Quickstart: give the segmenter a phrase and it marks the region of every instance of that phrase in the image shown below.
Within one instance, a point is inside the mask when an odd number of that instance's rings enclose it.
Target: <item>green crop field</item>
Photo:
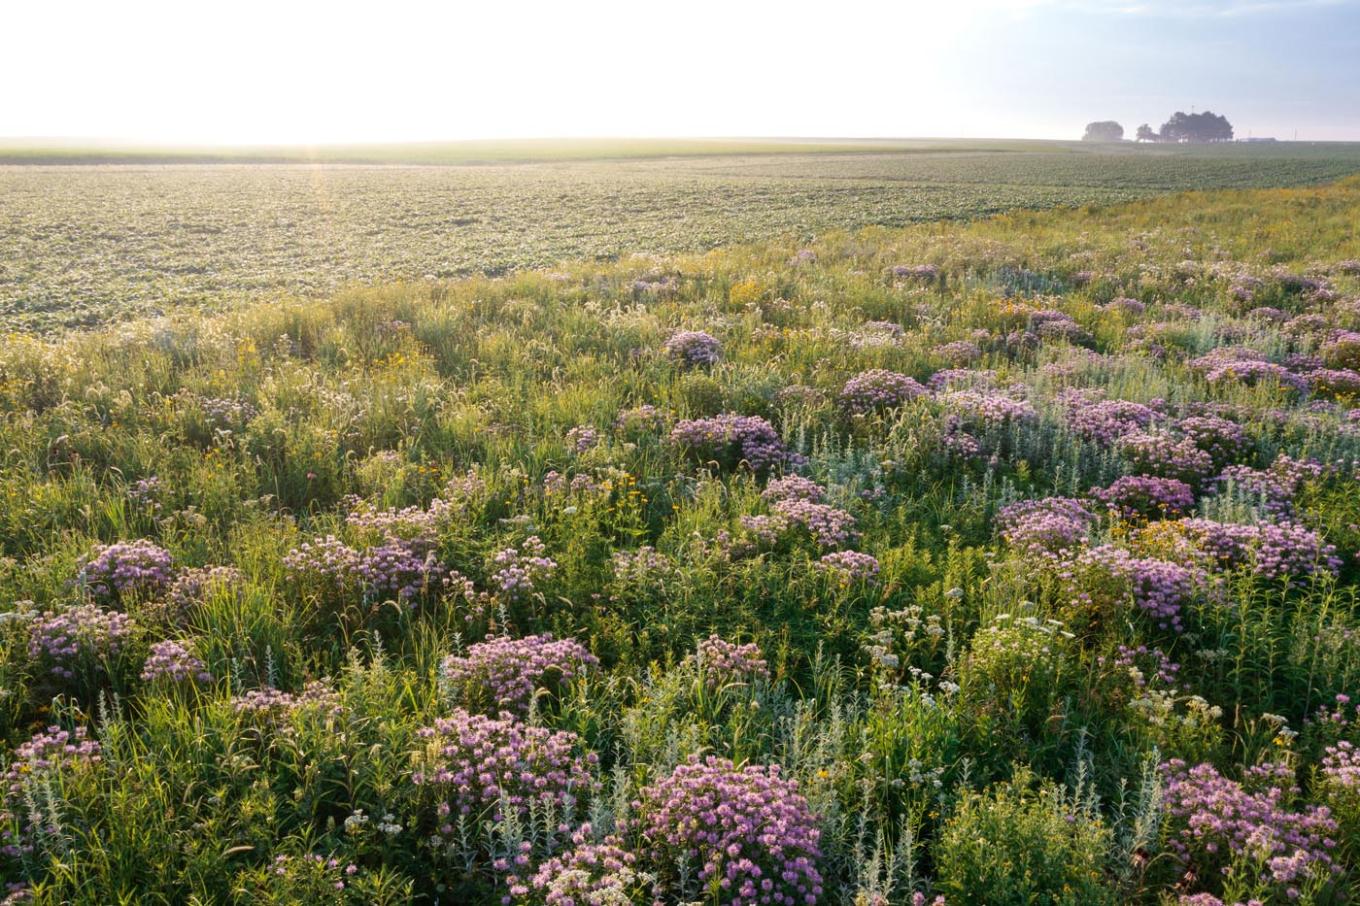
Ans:
[[[13,146],[0,149],[0,327],[34,332],[96,324],[188,306],[218,309],[263,297],[318,296],[347,284],[437,278],[556,266],[559,261],[687,252],[775,236],[810,238],[829,230],[981,216],[1019,208],[1109,204],[1181,189],[1310,185],[1360,170],[1360,145],[1294,145],[1181,148],[1128,146],[1114,148],[1055,142],[775,142],[709,140],[480,143],[425,146],[181,151]]]

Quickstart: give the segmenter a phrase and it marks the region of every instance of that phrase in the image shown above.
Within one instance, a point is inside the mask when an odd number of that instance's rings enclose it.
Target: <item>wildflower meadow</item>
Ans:
[[[1346,904],[1360,891],[1360,180],[1321,185],[1187,192],[1118,204],[799,236],[687,255],[629,255],[506,274],[376,285],[210,313],[187,310],[48,336],[10,334],[0,349],[0,903],[501,904],[508,906],[933,906]]]

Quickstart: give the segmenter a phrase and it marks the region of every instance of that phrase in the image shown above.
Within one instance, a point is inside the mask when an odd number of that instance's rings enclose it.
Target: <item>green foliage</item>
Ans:
[[[997,906],[1027,906],[1035,903],[1076,904],[1112,904],[1118,901],[1117,892],[1105,877],[1105,855],[1111,833],[1096,813],[1069,793],[1049,782],[1036,785],[1033,777],[1022,770],[1013,780],[995,785],[983,793],[963,792],[943,829],[937,850],[938,883],[948,898]]]

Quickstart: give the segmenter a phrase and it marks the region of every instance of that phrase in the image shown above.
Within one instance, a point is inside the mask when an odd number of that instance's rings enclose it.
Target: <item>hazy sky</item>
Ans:
[[[951,0],[935,3],[779,0],[620,0],[372,2],[109,0],[100,3],[12,2],[0,9],[0,136],[110,136],[186,142],[320,142],[599,135],[956,136],[1078,137],[1089,119],[1117,118],[1130,133],[1142,121],[1157,126],[1175,109],[1209,109],[1228,115],[1241,135],[1360,140],[1360,0],[1282,0],[1238,3],[1215,0]]]

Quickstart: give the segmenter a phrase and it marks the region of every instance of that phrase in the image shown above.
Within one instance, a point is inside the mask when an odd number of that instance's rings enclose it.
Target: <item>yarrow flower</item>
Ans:
[[[526,714],[535,691],[567,678],[583,675],[600,663],[583,645],[572,639],[555,639],[550,633],[517,639],[497,638],[471,645],[465,656],[449,656],[441,666],[441,678],[452,689],[457,691],[465,702],[487,702],[492,713],[505,711],[519,715]]]
[[[628,823],[645,842],[650,867],[654,867],[662,885],[688,900],[702,897],[702,891],[721,887],[724,906],[755,906],[760,903],[816,904],[824,893],[817,865],[820,855],[818,822],[793,782],[782,777],[778,766],[749,765],[740,769],[724,758],[693,756],[670,775],[644,789],[636,806],[637,818]],[[681,865],[693,865],[697,870],[687,885],[682,881]]]

